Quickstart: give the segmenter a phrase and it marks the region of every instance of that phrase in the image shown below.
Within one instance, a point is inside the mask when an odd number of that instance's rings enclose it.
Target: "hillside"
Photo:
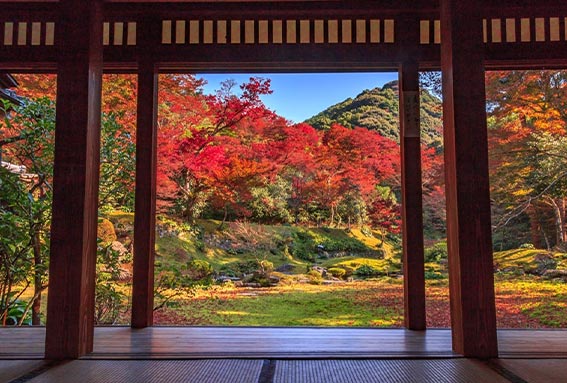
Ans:
[[[240,222],[228,222],[221,226],[219,221],[200,219],[193,225],[182,224],[164,216],[158,216],[157,223],[156,252],[158,268],[173,268],[182,271],[191,260],[206,261],[215,273],[234,276],[255,268],[258,261],[268,261],[277,271],[282,270],[294,274],[302,274],[312,266],[319,265],[327,268],[338,267],[349,269],[351,273],[363,265],[371,266],[381,274],[400,272],[399,247],[387,240],[382,244],[380,232],[362,231],[356,227],[350,230],[341,229],[275,225],[264,225]],[[115,211],[105,215],[114,227],[118,240],[127,248],[132,243],[133,233],[133,214]]]
[[[382,88],[378,87],[370,90],[365,90],[354,98],[349,98],[328,108],[308,120],[304,121],[318,129],[329,129],[332,123],[339,123],[346,127],[362,127],[378,132],[382,135],[395,140],[399,140],[398,97],[398,82],[394,81],[386,84]],[[441,128],[442,124],[441,113],[441,101],[426,90],[422,90],[421,99],[421,122],[423,142],[429,145],[438,146],[442,143]]]

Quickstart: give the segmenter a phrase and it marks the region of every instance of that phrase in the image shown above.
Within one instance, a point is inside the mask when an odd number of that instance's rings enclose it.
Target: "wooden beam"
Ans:
[[[98,197],[102,64],[102,36],[101,1],[83,1],[63,0],[59,2],[60,18],[56,36],[59,49],[57,92],[53,206],[51,236],[46,346],[46,358],[51,359],[77,358],[92,351],[93,345],[94,301]]]
[[[110,27],[109,44],[104,47],[105,69],[115,72],[128,72],[137,70],[137,53],[141,44],[134,36],[143,31],[142,21],[149,20],[161,26],[163,21],[169,21],[171,27],[164,30],[172,33],[170,43],[161,43],[162,31],[157,29],[157,39],[143,49],[153,50],[160,66],[164,71],[235,72],[263,71],[276,72],[294,71],[299,72],[350,70],[394,70],[409,56],[424,69],[438,68],[440,64],[440,46],[432,41],[434,35],[423,36],[419,33],[422,20],[431,24],[440,18],[438,2],[429,0],[393,2],[364,0],[354,4],[340,1],[289,1],[267,2],[210,1],[174,2],[157,8],[153,2],[104,2],[104,20]],[[567,3],[560,0],[515,0],[506,2],[491,0],[479,0],[482,16],[487,23],[487,42],[485,46],[485,66],[492,69],[567,68],[567,47],[562,19],[567,15]],[[52,71],[57,60],[57,45],[45,45],[45,23],[54,23],[57,30],[59,2],[8,1],[3,3],[0,18],[0,69],[15,71],[25,70]],[[273,35],[273,21],[301,20],[310,22],[310,42],[304,43],[282,41],[277,43],[242,43],[231,43],[229,38],[223,42],[213,41],[219,33],[213,24],[220,20],[224,22],[251,20],[269,22],[268,37]],[[369,41],[371,27],[366,23],[366,41],[362,42],[350,37],[350,44],[342,41],[316,43],[313,38],[315,20],[346,20],[352,22],[353,28],[361,20],[378,22],[378,43]],[[187,25],[180,41],[176,41],[177,21],[184,23],[199,21],[201,42],[188,42]],[[124,23],[134,29],[122,31],[132,40],[121,38],[122,43],[115,43],[112,36],[114,23]],[[41,23],[40,44],[31,45],[29,29],[32,23]],[[384,42],[384,26],[386,20],[391,20],[395,26],[394,41]],[[520,38],[520,19],[528,19],[531,31],[527,42]],[[17,43],[18,23],[27,23],[28,30],[26,43]],[[206,44],[202,41],[204,20],[212,23],[214,31]],[[536,40],[534,28],[538,18],[545,31],[545,41]],[[516,19],[515,38],[508,41],[507,21]],[[4,23],[15,39],[7,44],[3,42]],[[495,42],[492,38],[492,22],[499,22],[501,30]],[[553,42],[551,38],[552,19],[556,24]],[[403,38],[411,29],[412,39]],[[232,33],[228,27],[227,38]],[[255,34],[259,31],[256,23]]]
[[[405,326],[412,330],[424,330],[426,326],[425,295],[424,262],[423,218],[422,205],[422,185],[420,135],[420,112],[419,75],[417,63],[408,61],[400,66],[399,75],[399,95],[400,137],[402,173],[401,187],[402,191],[402,215],[403,249],[404,291],[404,310]]]
[[[493,268],[488,164],[488,151],[483,57],[484,53],[481,8],[478,1],[441,0],[441,24],[443,37],[442,50],[445,164],[447,211],[447,238],[448,242],[451,314],[453,342],[453,350],[468,357],[489,358],[498,356],[497,345]]]
[[[134,256],[132,310],[131,327],[136,328],[143,328],[153,325],[154,279],[155,233],[156,187],[157,141],[157,108],[158,76],[156,67],[151,58],[153,55],[141,50],[139,54],[138,77],[136,152],[136,177],[134,235]],[[141,32],[141,40],[145,42],[152,42],[152,25],[148,24]]]

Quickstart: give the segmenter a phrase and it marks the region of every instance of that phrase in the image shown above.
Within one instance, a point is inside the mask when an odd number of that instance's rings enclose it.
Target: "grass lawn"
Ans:
[[[174,306],[156,312],[156,325],[225,325],[248,326],[350,326],[373,327],[401,327],[403,323],[403,286],[400,279],[384,278],[376,281],[361,281],[336,285],[295,284],[261,289],[225,287],[215,287],[198,291],[194,297],[178,300]],[[546,328],[567,327],[567,284],[542,280],[534,277],[514,277],[496,276],[497,323],[499,328]],[[446,280],[427,281],[427,321],[429,327],[450,327],[448,284]]]
[[[399,309],[403,304],[399,293],[401,284],[388,282],[378,281],[376,282],[356,282],[331,286],[315,285],[303,283],[269,288],[242,288],[224,287],[201,290],[192,298],[178,301],[177,307],[168,308],[162,313],[156,313],[158,324],[230,325],[251,326],[375,326],[386,327],[399,326],[403,318]],[[378,296],[379,300],[371,303],[368,298]]]
[[[403,285],[401,279],[384,277],[378,280],[358,281],[333,285],[319,285],[292,282],[268,288],[237,288],[229,284],[198,289],[193,296],[182,297],[174,301],[172,305],[154,313],[156,325],[179,325],[262,326],[310,326],[401,327],[403,323]],[[496,273],[495,289],[496,293],[497,321],[499,328],[567,328],[567,284],[529,276],[520,277]],[[448,280],[427,280],[427,327],[450,327]],[[117,324],[127,324],[129,313],[125,313]],[[47,297],[46,291],[42,303],[42,312],[45,312]],[[27,291],[22,298],[29,298]]]

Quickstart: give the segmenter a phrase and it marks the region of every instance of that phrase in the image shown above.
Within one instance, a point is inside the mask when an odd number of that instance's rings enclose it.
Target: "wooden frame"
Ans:
[[[214,1],[161,3],[159,8],[150,2],[65,0],[33,2],[0,0],[0,70],[52,72],[59,73],[52,239],[46,358],[75,358],[92,351],[96,213],[97,203],[100,88],[102,70],[139,74],[136,216],[133,327],[151,326],[155,191],[155,112],[156,72],[161,71],[243,71],[300,72],[401,70],[402,143],[406,287],[406,326],[419,330],[425,327],[423,280],[423,251],[419,149],[419,125],[416,119],[417,70],[444,69],[446,172],[453,348],[465,356],[484,358],[497,356],[488,187],[486,124],[484,108],[484,70],[567,67],[567,4],[562,0],[470,1],[446,0],[431,0],[367,1],[352,2],[335,0],[258,2]]]
[[[443,44],[442,48],[444,135],[447,223],[447,238],[449,257],[449,275],[452,331],[454,350],[466,356],[485,358],[498,356],[497,343],[492,249],[486,110],[485,79],[483,64],[482,31],[478,24],[481,18],[476,1],[442,0],[442,22]]]
[[[259,71],[328,71],[340,69],[357,70],[396,70],[411,49],[412,58],[423,69],[440,68],[441,50],[440,14],[437,1],[358,1],[356,8],[346,1],[280,1],[267,4],[260,2],[207,2],[163,2],[158,9],[153,4],[130,1],[108,1],[104,3],[104,54],[106,70],[132,72],[137,69],[139,47],[154,52],[155,63],[162,71],[200,71],[204,70]],[[486,69],[561,67],[567,65],[567,4],[558,0],[531,2],[520,0],[502,4],[492,0],[478,1],[482,13],[480,22],[483,26],[484,64]],[[0,16],[0,69],[15,70],[55,71],[57,62],[57,41],[53,36],[57,26],[61,2],[17,2],[0,0],[3,12]],[[153,29],[158,35],[151,44],[137,39],[139,32]],[[411,41],[403,37],[406,30],[417,30]],[[233,38],[235,30],[239,35]]]
[[[102,81],[101,2],[95,1],[77,3],[69,0],[62,0],[60,4],[61,12],[69,21],[78,11],[82,16],[82,23],[61,21],[58,37],[59,57],[57,96],[53,203],[50,256],[46,348],[46,358],[53,359],[77,358],[92,351],[93,343],[95,278],[100,150],[101,87]]]
[[[407,62],[400,65],[399,76],[399,97],[401,168],[403,259],[404,285],[404,303],[405,325],[408,329],[417,330],[425,330],[426,324],[424,256],[421,157],[419,75],[417,63],[413,62]]]

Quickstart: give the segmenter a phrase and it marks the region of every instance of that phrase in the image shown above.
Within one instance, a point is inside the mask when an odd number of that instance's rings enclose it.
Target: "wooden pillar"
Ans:
[[[402,178],[401,182],[402,196],[403,265],[404,275],[404,310],[405,326],[412,330],[424,330],[426,326],[425,297],[423,223],[422,200],[422,182],[420,136],[420,114],[419,75],[417,63],[408,61],[401,65],[399,71],[399,95],[400,137]]]
[[[158,76],[155,66],[147,52],[142,52],[139,62],[138,77],[137,122],[136,149],[136,180],[135,203],[133,288],[131,327],[136,328],[143,328],[153,325],[154,279],[155,229],[157,142],[157,89]],[[160,36],[159,29],[150,27],[141,32],[141,41],[149,41]]]
[[[152,63],[145,63],[140,65],[138,73],[138,96],[136,150],[136,179],[135,202],[134,245],[133,293],[132,302],[132,327],[141,328],[153,325],[154,277],[155,230],[156,182],[157,122],[157,74]]]
[[[53,206],[51,236],[46,342],[45,349],[47,359],[62,359],[77,358],[92,351],[93,347],[94,315],[94,301],[98,197],[102,64],[102,34],[101,1],[85,1],[61,0],[58,4],[60,11],[57,27],[56,41],[59,51],[57,90]]]
[[[484,51],[481,6],[481,1],[441,0],[443,90],[444,102],[444,135],[447,209],[447,224],[452,332],[454,351],[468,357],[487,358],[498,356],[497,343],[494,290],[488,165],[488,154],[483,55]]]

